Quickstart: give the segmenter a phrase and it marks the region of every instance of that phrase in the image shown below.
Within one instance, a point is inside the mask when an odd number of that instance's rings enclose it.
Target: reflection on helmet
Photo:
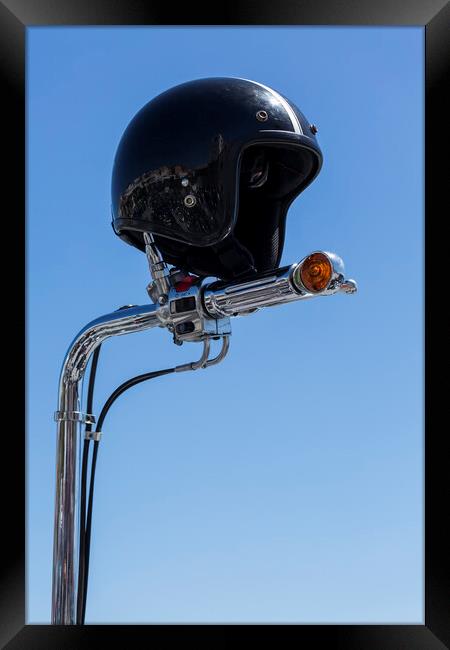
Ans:
[[[257,188],[263,186],[267,179],[269,167],[269,163],[267,155],[264,149],[259,147],[253,147],[244,154],[241,164],[240,181],[241,187]]]
[[[115,156],[112,181],[113,230],[125,241],[144,251],[143,232],[151,232],[165,261],[187,271],[200,275],[231,279],[278,267],[282,253],[286,214],[290,204],[318,174],[322,161],[320,148],[307,120],[295,105],[277,92],[257,82],[234,78],[207,78],[184,83],[164,92],[146,104],[134,117],[123,134]]]

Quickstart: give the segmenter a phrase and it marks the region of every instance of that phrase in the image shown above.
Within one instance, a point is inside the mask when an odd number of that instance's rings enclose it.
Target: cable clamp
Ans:
[[[95,416],[91,414],[87,414],[77,411],[56,411],[54,415],[55,421],[72,421],[79,422],[87,424],[95,424]]]
[[[85,440],[92,440],[97,442],[101,440],[102,432],[100,431],[86,431],[84,436]]]

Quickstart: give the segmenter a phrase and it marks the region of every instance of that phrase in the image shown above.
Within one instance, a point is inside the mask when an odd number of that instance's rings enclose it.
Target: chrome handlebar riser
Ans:
[[[82,329],[72,342],[66,355],[60,375],[58,405],[58,413],[64,414],[64,418],[57,421],[56,497],[55,504],[53,567],[52,604],[52,624],[75,624],[76,580],[77,564],[76,549],[77,539],[78,505],[76,496],[78,492],[78,482],[77,467],[80,425],[84,418],[68,417],[73,413],[81,413],[82,380],[89,359],[95,348],[109,337],[139,331],[160,325],[155,304],[113,312],[92,321]]]

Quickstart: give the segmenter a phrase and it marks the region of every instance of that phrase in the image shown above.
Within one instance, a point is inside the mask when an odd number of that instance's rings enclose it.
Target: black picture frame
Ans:
[[[251,640],[251,647],[266,643],[276,647],[286,647],[292,642],[310,647],[356,650],[438,650],[450,646],[449,565],[450,546],[445,524],[448,507],[448,446],[445,425],[438,423],[439,395],[429,388],[431,343],[438,338],[431,316],[431,297],[427,290],[425,300],[425,376],[428,388],[425,398],[425,625],[401,625],[101,625],[75,626],[25,625],[25,428],[17,426],[15,412],[3,431],[3,478],[6,465],[12,469],[2,492],[3,542],[0,600],[0,643],[9,650],[101,647],[110,638],[122,648],[174,647],[175,643],[203,645],[213,648],[227,646],[238,640]],[[424,26],[425,30],[425,189],[425,229],[427,281],[429,272],[428,254],[432,232],[442,219],[441,211],[449,202],[443,197],[448,181],[446,167],[439,159],[448,119],[443,101],[445,81],[449,79],[450,45],[450,6],[443,0],[347,0],[285,0],[252,2],[215,6],[157,4],[138,0],[97,0],[70,2],[66,0],[9,0],[0,2],[0,65],[2,86],[3,132],[3,161],[7,163],[2,174],[3,209],[3,249],[12,247],[14,241],[25,242],[25,44],[26,28],[39,25],[362,25]],[[3,284],[3,306],[9,314],[14,307],[15,330],[19,337],[14,362],[15,367],[25,367],[24,330],[17,323],[25,323],[24,302],[18,290],[16,278],[24,278],[25,245],[12,255],[9,249],[6,279]],[[19,371],[8,376],[12,395],[25,396],[25,382]]]

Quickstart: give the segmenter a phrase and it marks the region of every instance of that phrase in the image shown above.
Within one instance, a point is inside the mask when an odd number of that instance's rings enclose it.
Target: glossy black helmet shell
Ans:
[[[237,78],[218,77],[189,81],[167,90],[146,104],[130,122],[121,139],[115,156],[112,178],[112,213],[114,230],[124,240],[144,251],[143,231],[152,232],[165,261],[188,271],[228,279],[277,267],[283,249],[286,212],[293,199],[315,178],[322,164],[322,155],[310,123],[295,105],[277,92],[258,82]]]

